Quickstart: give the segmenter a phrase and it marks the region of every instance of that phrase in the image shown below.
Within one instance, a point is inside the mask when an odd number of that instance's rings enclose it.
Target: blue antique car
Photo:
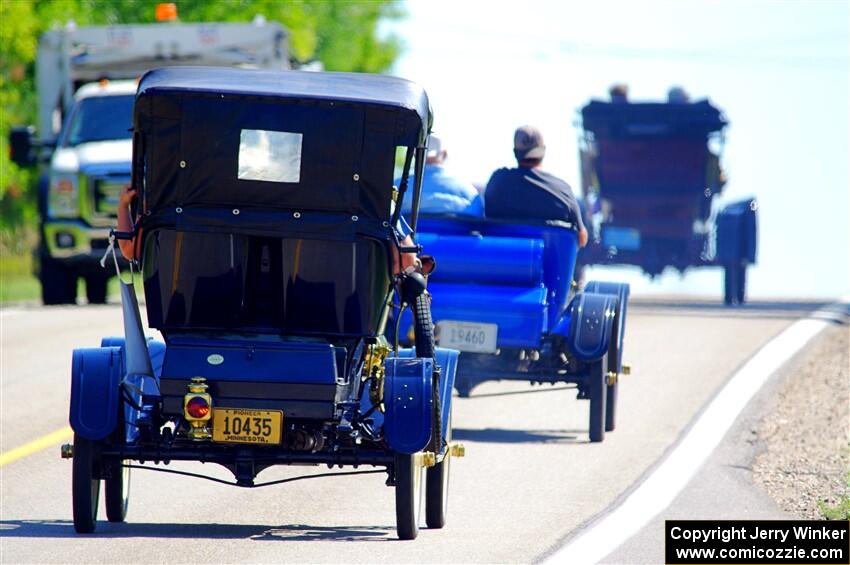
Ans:
[[[74,350],[70,414],[75,443],[63,447],[63,455],[73,458],[73,519],[77,533],[95,531],[100,484],[104,482],[107,520],[124,522],[128,501],[129,474],[134,462],[200,461],[222,465],[232,472],[237,486],[255,488],[257,474],[273,465],[375,466],[394,487],[398,537],[411,540],[418,534],[421,499],[428,528],[444,526],[451,457],[463,455],[463,446],[450,443],[451,397],[459,352],[435,347],[424,273],[395,266],[401,254],[417,253],[418,247],[403,245],[404,222],[392,202],[404,197],[412,169],[421,171],[432,118],[426,91],[414,83],[390,77],[351,74],[259,71],[186,67],[149,71],[139,83],[134,112],[133,186],[137,191],[134,231],[113,234],[134,243],[144,285],[148,324],[164,336],[164,343],[145,338],[132,284],[122,284],[125,336],[104,338],[100,347]],[[417,341],[414,349],[397,348],[384,337],[388,318],[394,306],[413,311]],[[405,163],[402,185],[393,187],[394,162],[399,148]]]
[[[436,259],[437,267],[429,278],[429,292],[433,294],[431,308],[438,344],[461,351],[455,388],[465,398],[478,383],[489,380],[516,380],[537,383],[570,383],[577,386],[579,398],[590,400],[589,437],[592,442],[602,442],[606,431],[614,431],[620,374],[629,370],[622,362],[623,341],[629,288],[628,284],[591,282],[580,292],[572,281],[578,248],[576,226],[563,221],[529,222],[449,216],[423,216],[419,219],[418,240]],[[411,341],[415,343],[415,324],[411,317],[402,316],[400,324]]]

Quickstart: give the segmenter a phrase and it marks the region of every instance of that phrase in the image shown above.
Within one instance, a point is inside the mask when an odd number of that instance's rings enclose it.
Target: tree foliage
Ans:
[[[34,77],[37,40],[43,32],[72,20],[81,26],[153,22],[157,0],[0,0],[0,234],[18,226],[35,222],[33,189],[34,173],[18,168],[8,160],[8,134],[13,125],[34,123],[36,104]],[[401,51],[401,41],[395,36],[381,33],[381,24],[404,17],[397,0],[181,0],[177,2],[181,22],[207,22],[250,21],[258,14],[271,21],[279,21],[288,29],[290,56],[298,62],[320,61],[326,70],[381,73],[389,69]]]

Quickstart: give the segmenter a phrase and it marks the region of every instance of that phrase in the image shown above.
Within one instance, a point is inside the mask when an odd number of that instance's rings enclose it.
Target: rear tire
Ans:
[[[593,363],[590,367],[588,375],[589,382],[588,387],[588,395],[590,400],[589,421],[589,430],[590,442],[603,442],[605,435],[606,412],[607,364],[608,358],[607,353],[599,360]]]
[[[426,521],[427,528],[438,529],[445,527],[448,501],[451,458],[447,451],[443,460],[433,467],[426,469],[426,499],[425,503]],[[451,439],[451,415],[448,422],[446,434],[447,444]]]
[[[422,490],[422,467],[416,464],[413,455],[397,453],[395,457],[395,472],[396,484],[395,489],[397,534],[400,540],[412,540],[417,537],[419,530],[419,520],[421,508]]]
[[[72,499],[74,528],[77,533],[87,534],[95,532],[100,488],[100,480],[95,478],[96,454],[96,446],[92,441],[75,434],[74,438],[72,474]]]
[[[605,421],[605,431],[608,432],[614,431],[616,426],[616,419],[617,399],[619,384],[619,374],[618,379],[613,385],[606,385],[606,398]]]
[[[106,512],[107,517],[110,522],[124,522],[127,514],[129,499],[129,493],[131,469],[122,465],[129,462],[118,460],[112,463],[111,476],[105,480],[105,490],[104,488]]]
[[[624,319],[625,309],[623,304],[619,304],[612,325],[612,330],[609,342],[610,343],[607,357],[605,381],[606,385],[605,431],[608,432],[614,431],[616,426],[616,419],[617,401],[620,373],[622,369],[622,351],[624,327]],[[612,371],[617,372],[616,379],[613,384],[608,384],[607,371]]]
[[[737,287],[738,294],[737,295],[738,304],[743,305],[746,301],[746,292],[747,280],[746,276],[747,270],[747,266],[744,264],[739,267],[738,289]]]
[[[731,264],[724,267],[724,302],[727,305],[742,304],[746,301],[746,272],[747,266],[744,264]]]
[[[469,398],[471,395],[471,391],[473,387],[467,380],[460,375],[456,375],[455,388],[458,392],[458,396],[462,398]]]
[[[40,271],[39,276],[42,294],[42,301],[44,305],[76,304],[76,290],[77,276],[68,268],[44,253],[40,253]]]
[[[86,295],[89,304],[105,304],[107,300],[107,289],[109,278],[110,277],[99,274],[95,275],[91,275],[85,278],[86,284]]]

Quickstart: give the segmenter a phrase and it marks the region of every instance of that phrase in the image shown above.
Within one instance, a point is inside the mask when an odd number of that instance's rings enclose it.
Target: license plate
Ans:
[[[213,413],[213,441],[224,443],[271,444],[279,444],[281,440],[283,415],[283,411],[242,409],[214,408]]]
[[[439,342],[440,346],[468,352],[495,353],[497,346],[498,325],[494,324],[454,321],[441,321],[438,325]]]
[[[641,243],[640,231],[632,228],[612,227],[604,227],[602,234],[602,242],[605,247],[613,247],[624,250],[636,250],[640,249]]]

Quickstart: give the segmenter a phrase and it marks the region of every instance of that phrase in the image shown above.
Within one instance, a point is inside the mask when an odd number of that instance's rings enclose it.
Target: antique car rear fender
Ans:
[[[432,386],[433,364],[432,359],[392,357],[386,361],[386,377],[384,395],[385,410],[384,417],[384,434],[391,449],[401,453],[414,453],[424,448],[430,439],[432,423]]]
[[[614,295],[583,292],[576,295],[569,304],[566,312],[554,329],[553,333],[563,336],[566,344],[571,353],[578,359],[582,361],[592,361],[600,359],[607,351],[619,301],[618,297]]]
[[[166,349],[165,343],[148,338],[147,341],[148,350],[154,374],[158,379],[161,375],[162,367]],[[101,343],[101,347],[116,347],[123,348],[125,343],[125,338],[122,336],[112,336],[102,338]]]
[[[441,409],[442,437],[447,437],[449,421],[451,410],[452,392],[454,385],[456,375],[459,351],[453,349],[441,348],[436,348],[435,354],[438,366],[440,369],[440,381],[439,385]]]
[[[756,260],[757,242],[757,213],[758,205],[756,199],[748,199],[729,204],[720,211],[716,220],[717,235],[716,240],[716,259],[718,263],[725,265],[747,263],[754,264]]]
[[[443,437],[447,437],[449,422],[449,416],[451,412],[452,391],[454,386],[458,366],[459,350],[436,347],[435,354],[437,364],[440,370],[440,379],[439,384],[441,408],[441,420]],[[398,357],[402,359],[415,359],[415,352],[413,348],[398,349]],[[364,411],[371,408],[371,403],[366,396],[362,407]],[[372,417],[379,422],[383,422],[383,414],[377,413]]]
[[[115,429],[117,418],[119,394],[119,386],[122,374],[121,347],[102,347],[96,348],[77,349],[73,351],[70,414],[70,422],[72,429],[83,437],[92,440],[101,440]]]
[[[591,281],[585,287],[583,291],[593,293],[614,295],[618,297],[618,302],[615,319],[616,328],[616,339],[614,343],[609,344],[609,353],[608,366],[609,370],[616,372],[622,372],[622,362],[623,340],[628,300],[630,292],[630,286],[626,283]]]

